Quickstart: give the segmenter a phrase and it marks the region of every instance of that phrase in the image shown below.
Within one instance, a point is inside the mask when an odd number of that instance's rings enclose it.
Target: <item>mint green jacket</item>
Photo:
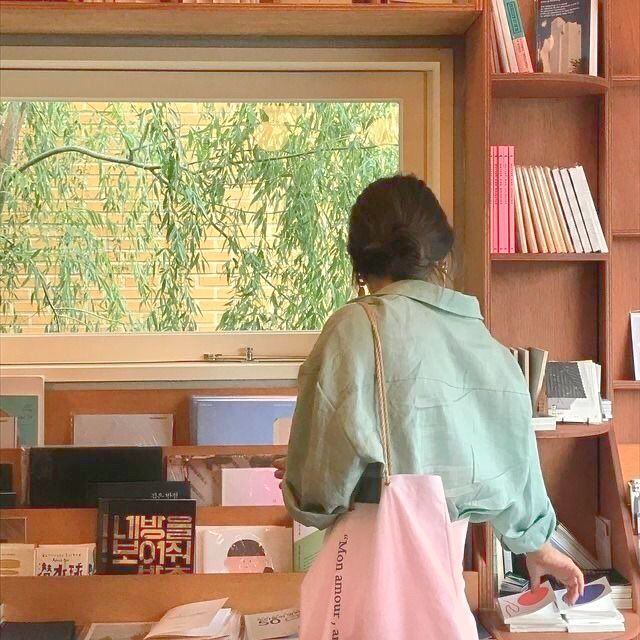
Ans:
[[[493,338],[485,327],[477,299],[420,280],[396,282],[365,300],[376,307],[382,341],[391,429],[392,474],[434,474],[442,477],[451,519],[469,518],[473,522],[490,521],[506,547],[518,554],[536,550],[550,538],[557,522],[543,482],[534,433],[531,424],[531,402],[524,377],[510,352]],[[371,328],[364,310],[352,302],[333,314],[299,373],[298,400],[293,421],[283,492],[288,510],[295,520],[324,530],[350,508],[356,486],[367,464],[384,461],[374,393],[374,361]]]

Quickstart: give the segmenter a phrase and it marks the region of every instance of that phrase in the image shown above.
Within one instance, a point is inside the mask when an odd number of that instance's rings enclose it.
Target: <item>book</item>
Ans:
[[[518,72],[525,73],[533,72],[533,68],[528,46],[526,39],[518,2],[518,0],[503,0],[504,2],[506,16],[517,62]]]
[[[79,446],[171,446],[173,442],[173,414],[92,414],[90,415],[73,415],[73,444]]]
[[[31,544],[18,544],[4,543],[0,545],[0,576],[4,577],[15,576],[35,576],[35,545]]]
[[[297,607],[273,612],[253,614],[244,616],[244,620],[246,640],[269,640],[297,638],[300,624],[300,611]]]
[[[97,574],[145,574],[194,573],[196,500],[172,500],[100,499],[98,509],[98,533]]]
[[[492,11],[491,11],[493,30],[496,40],[500,63],[500,71],[506,73],[510,72],[509,61],[507,54],[504,32],[501,27],[500,20],[495,4],[496,0],[492,0]]]
[[[499,224],[497,200],[498,184],[497,159],[497,147],[493,145],[490,148],[490,179],[491,183],[490,192],[490,209],[491,231],[491,253],[495,254],[499,253]]]
[[[508,227],[509,231],[508,248],[509,253],[512,254],[516,252],[516,231],[515,208],[514,188],[513,187],[514,182],[513,178],[514,170],[514,160],[515,150],[513,146],[508,146],[507,149],[508,158],[507,171],[507,183],[505,188],[508,189]]]
[[[529,173],[526,167],[520,167],[520,173],[525,189],[526,196],[528,201],[534,228],[536,241],[541,253],[549,253],[550,251],[543,228],[541,215],[534,193]]]
[[[521,167],[516,166],[514,169],[516,192],[519,198],[523,215],[524,227],[528,250],[532,253],[538,253],[539,250],[535,232],[533,220],[527,196],[526,189],[522,175]]]
[[[510,213],[509,206],[509,147],[501,144],[498,148],[498,223],[499,229],[498,233],[499,247],[499,253],[506,254],[510,252],[509,235],[509,217]]]
[[[550,253],[558,253],[558,248],[556,247],[551,228],[551,224],[548,215],[540,190],[535,169],[534,167],[525,167],[524,171],[528,174],[532,189],[531,189],[536,205],[536,209],[540,218],[541,226],[548,249]]]
[[[593,250],[608,253],[608,247],[603,233],[602,228],[588,184],[584,170],[582,166],[577,166],[568,170],[585,224]]]
[[[36,548],[35,571],[36,576],[84,576],[93,575],[95,570],[95,562],[96,546],[94,542],[87,544],[68,544],[40,545]]]
[[[598,76],[598,0],[537,0],[536,40],[537,54],[537,70],[546,73],[579,73]]]
[[[275,477],[276,468],[256,468],[238,469],[230,468],[222,469],[222,506],[277,506],[284,505],[283,496],[280,487],[280,480]]]
[[[222,506],[222,474],[224,469],[271,469],[272,474],[275,461],[282,455],[270,454],[249,455],[232,453],[227,455],[175,455],[167,457],[167,478],[176,481],[188,481],[191,486],[191,497],[196,500],[197,506]]]
[[[532,424],[535,431],[553,431],[557,429],[557,419],[553,416],[534,416],[532,419]]]
[[[198,573],[275,573],[292,571],[292,531],[290,527],[272,526],[198,526],[197,531]]]
[[[497,15],[498,19],[497,26],[501,32],[506,54],[508,65],[507,71],[517,73],[519,70],[515,49],[510,30],[505,8],[504,0],[492,0],[492,4],[494,11]]]
[[[634,376],[636,381],[640,381],[640,311],[630,311],[631,341],[632,353],[634,368]]]
[[[549,352],[538,348],[529,348],[530,373],[529,388],[531,397],[533,416],[539,416],[538,407],[541,393],[543,388],[547,370]]]
[[[610,569],[612,566],[611,539],[611,521],[598,514],[595,519],[596,526],[595,530],[596,548],[597,559],[599,566],[606,569]]]
[[[555,216],[562,236],[566,251],[571,253],[575,252],[569,231],[566,222],[563,211],[554,183],[551,173],[551,169],[547,166],[542,168],[544,180],[546,181],[546,191],[551,199],[552,206],[555,212]]]
[[[91,483],[108,482],[160,481],[164,479],[163,453],[161,447],[116,447],[112,448],[76,447],[42,447],[31,449],[29,470],[30,488],[30,504],[34,507],[95,507],[95,496],[90,489]]]
[[[560,174],[573,217],[579,234],[581,244],[585,253],[589,253],[594,250],[589,239],[582,213],[579,205],[569,173],[567,169],[561,169]]]
[[[561,231],[555,208],[550,194],[548,188],[542,167],[534,167],[533,170],[545,211],[553,241],[558,253],[566,253],[567,249]]]
[[[636,535],[640,535],[640,477],[629,481],[628,485],[629,487],[630,507],[631,511],[633,528]]]
[[[325,538],[325,532],[312,527],[306,526],[294,521],[293,526],[293,572],[305,572],[310,569],[314,561],[320,552]]]
[[[549,362],[547,366],[546,387],[547,400],[550,413],[556,416],[559,422],[568,422],[600,424],[602,420],[602,415],[599,398],[600,394],[597,365],[591,361],[576,361],[572,362]]]
[[[18,444],[18,435],[17,418],[10,416],[0,416],[0,448],[17,448]]]
[[[101,482],[88,484],[88,492],[89,498],[96,507],[99,499],[146,499],[150,500],[191,499],[191,484],[187,481],[149,481],[145,482]]]
[[[499,611],[505,624],[509,626],[509,630],[513,632],[520,632],[535,631],[542,632],[565,631],[567,626],[557,608],[554,592],[548,580],[534,590],[526,591],[522,593],[498,598]]]
[[[275,422],[280,418],[292,418],[295,406],[296,398],[292,396],[194,396],[191,400],[191,442],[195,445],[274,445]]]
[[[584,251],[568,199],[559,169],[556,168],[551,171],[551,175],[556,194],[558,198],[565,222],[569,232],[574,252],[579,253],[583,253]]]
[[[516,250],[521,253],[529,253],[529,249],[527,239],[527,235],[525,229],[525,220],[520,197],[517,178],[514,170],[513,177],[513,181],[512,185],[513,189],[513,198],[515,209],[516,235]]]
[[[60,622],[3,622],[0,626],[0,635],[3,640],[75,640],[75,623],[72,621],[62,621]]]
[[[494,20],[492,19],[489,28],[490,34],[491,54],[491,71],[493,74],[502,72],[503,70],[500,59],[500,55],[498,50],[498,46]]]

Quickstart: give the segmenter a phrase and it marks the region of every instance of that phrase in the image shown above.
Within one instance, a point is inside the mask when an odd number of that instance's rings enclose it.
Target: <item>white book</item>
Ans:
[[[556,216],[556,221],[559,227],[567,251],[572,253],[575,252],[572,241],[565,219],[562,207],[557,194],[551,173],[550,167],[543,167],[542,170],[544,179],[546,182],[546,190],[551,200]]]
[[[570,206],[573,218],[577,227],[581,243],[585,253],[589,253],[595,250],[592,247],[580,207],[578,203],[574,189],[568,169],[561,169],[560,173],[565,190],[566,195]]]
[[[504,38],[504,33],[501,27],[498,15],[495,6],[491,13],[492,15],[492,19],[501,66],[501,68],[496,70],[506,73],[510,71]]]
[[[596,248],[603,253],[608,253],[608,248],[592,195],[582,166],[577,166],[569,169],[569,172],[585,223],[588,232],[592,247]]]
[[[562,212],[570,235],[575,253],[583,253],[584,251],[580,237],[565,190],[560,172],[558,168],[551,170],[551,173],[557,195],[560,202]]]
[[[299,631],[300,619],[300,610],[295,608],[277,611],[244,616],[246,640],[269,640],[282,639],[296,637]]]
[[[536,629],[555,627],[563,627],[563,620],[556,606],[554,592],[549,582],[545,582],[535,590],[498,598],[498,605],[504,623],[510,626],[511,631],[524,626]]]
[[[35,576],[35,545],[31,544],[24,544],[2,543],[0,546],[0,576],[4,577],[15,576]]]
[[[74,445],[79,446],[171,446],[173,442],[173,414],[87,414],[87,415],[73,415],[74,439]]]
[[[5,416],[0,416],[0,448],[16,448],[18,445],[18,437],[17,420],[15,417]]]
[[[503,0],[493,0],[493,9],[498,15],[498,25],[502,31],[509,67],[507,71],[517,73],[519,70],[515,50],[509,27],[505,6]]]
[[[547,367],[547,399],[550,410],[549,412],[556,416],[559,422],[568,422],[598,424],[602,423],[602,413],[600,407],[597,366],[591,361],[578,361],[576,362],[550,362]]]
[[[269,573],[292,572],[293,546],[292,529],[288,527],[274,526],[197,526],[196,530],[196,558],[200,558],[197,569],[201,573]]]
[[[635,381],[640,381],[640,311],[631,311],[630,316],[632,347],[634,366]]]
[[[39,545],[36,549],[36,576],[54,576],[58,577],[69,576],[85,576],[94,574],[96,546],[95,542],[86,544],[69,544]]]
[[[532,418],[532,424],[535,431],[553,431],[557,429],[557,421],[555,416],[537,416]]]
[[[598,9],[599,7],[598,0],[591,0],[590,25],[589,66],[589,74],[593,76],[598,76]]]

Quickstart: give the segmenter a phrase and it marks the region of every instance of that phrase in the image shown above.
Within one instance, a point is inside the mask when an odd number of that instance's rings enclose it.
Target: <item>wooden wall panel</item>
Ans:
[[[540,347],[550,351],[550,358],[557,360],[591,359],[598,360],[598,265],[585,263],[494,263],[492,270],[492,298],[491,331],[498,340],[510,346]]]
[[[640,391],[636,389],[626,390],[617,389],[614,394],[614,425],[617,441],[623,443],[640,443]]]
[[[611,91],[611,142],[610,155],[611,159],[612,209],[612,227],[614,231],[640,231],[640,83],[635,86],[615,86]]]
[[[521,165],[564,166],[583,165],[594,197],[597,201],[599,189],[598,151],[599,135],[599,97],[579,97],[575,98],[541,99],[500,99],[493,101],[491,121],[491,145],[515,145],[515,163]]]
[[[578,439],[539,440],[538,444],[543,472],[548,493],[557,515],[559,521],[565,524],[591,552],[595,554],[595,517],[598,512],[598,438],[576,438]]]
[[[141,413],[174,414],[174,445],[189,445],[189,412],[190,398],[195,395],[251,395],[296,394],[295,389],[288,388],[226,389],[209,389],[173,388],[145,389],[102,389],[96,390],[74,389],[57,389],[47,390],[45,394],[45,445],[61,445],[73,443],[72,416],[77,414],[118,413],[124,414]]]
[[[620,459],[622,476],[625,486],[628,481],[635,478],[640,478],[640,444],[619,444],[618,448]],[[626,496],[624,501],[628,501]]]
[[[636,0],[609,0],[608,8],[610,19],[611,68],[613,76],[640,76],[640,2]]]
[[[611,327],[613,346],[613,365],[612,372],[615,380],[634,380],[634,375],[629,311],[640,310],[640,238],[630,239],[615,240],[612,249],[612,316]]]

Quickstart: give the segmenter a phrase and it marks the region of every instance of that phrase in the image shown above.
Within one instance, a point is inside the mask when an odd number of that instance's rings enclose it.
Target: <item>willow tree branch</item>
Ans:
[[[122,165],[126,165],[150,171],[157,171],[161,169],[161,165],[153,164],[148,164],[120,157],[107,155],[83,147],[70,145],[48,150],[31,159],[19,167],[17,171],[21,173],[38,163],[48,158],[65,153],[76,153],[88,156],[95,159]]]

